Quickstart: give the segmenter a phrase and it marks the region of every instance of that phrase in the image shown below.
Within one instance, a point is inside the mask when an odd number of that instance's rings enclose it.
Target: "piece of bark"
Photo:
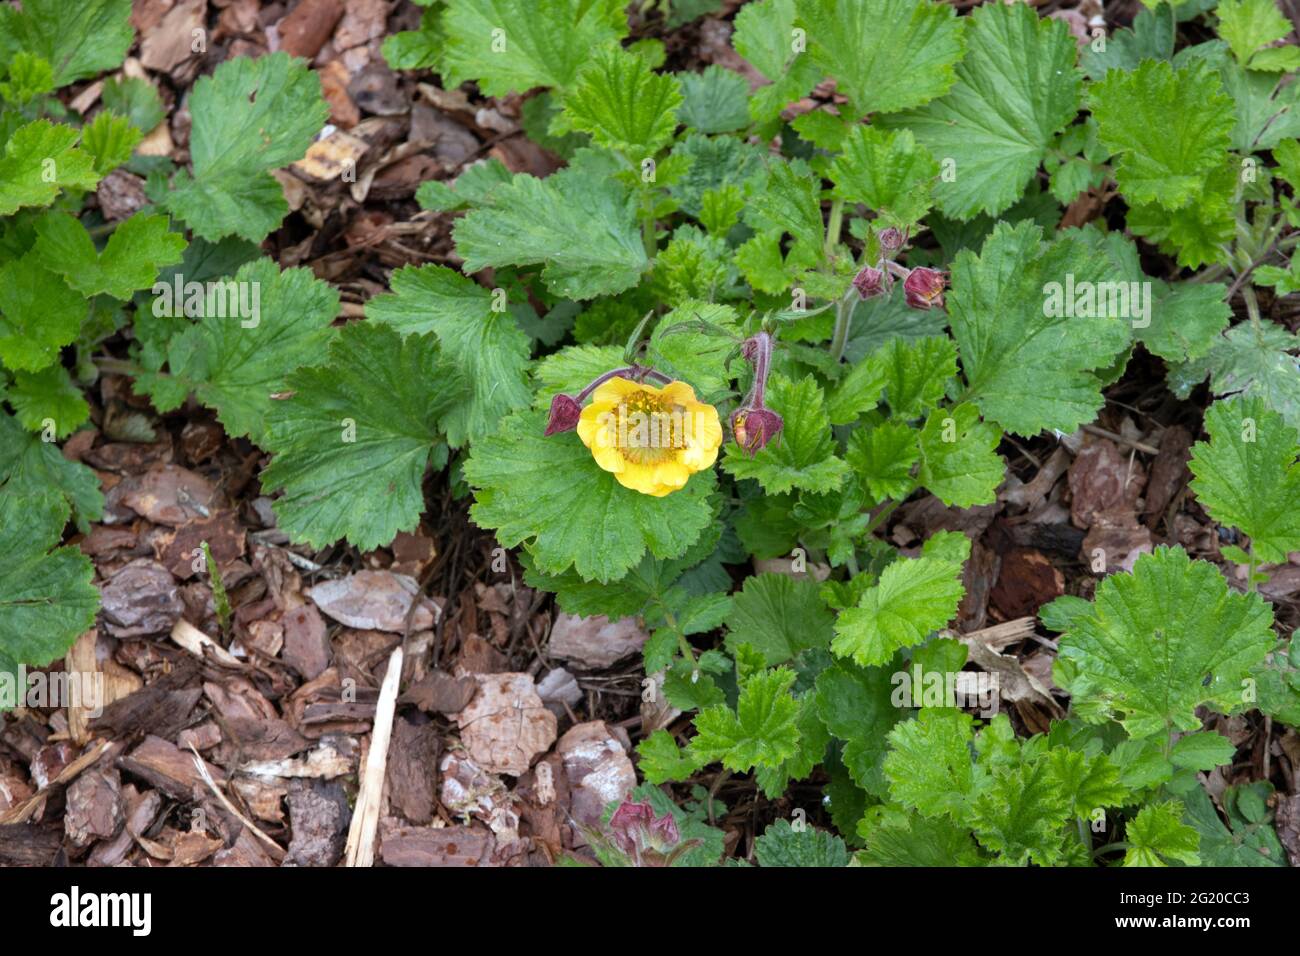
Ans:
[[[235,842],[231,847],[218,851],[212,858],[213,866],[226,867],[271,867],[275,865],[258,840],[247,828],[242,828]]]
[[[400,867],[461,867],[489,865],[494,847],[494,838],[490,832],[464,827],[449,827],[438,829],[423,827],[398,827],[384,831],[380,856],[384,865]]]
[[[1146,479],[1145,469],[1136,459],[1122,452],[1116,444],[1108,439],[1094,439],[1082,448],[1069,468],[1068,477],[1071,494],[1071,518],[1077,528],[1090,529],[1099,513],[1116,510],[1134,511]]]
[[[1155,529],[1163,519],[1166,509],[1190,479],[1191,475],[1188,466],[1192,444],[1192,434],[1182,425],[1173,425],[1164,429],[1159,445],[1159,453],[1152,464],[1146,492],[1145,521],[1148,527]]]
[[[209,792],[196,766],[192,754],[181,750],[166,740],[150,735],[135,750],[119,759],[118,765],[121,769],[143,780],[177,800],[188,803]],[[208,764],[208,772],[219,786],[224,784],[225,774],[218,768]]]
[[[1003,621],[1035,614],[1041,606],[1064,594],[1064,576],[1043,553],[1031,549],[1013,548],[1002,555],[998,579],[989,596],[991,611],[996,620]]]
[[[418,583],[410,577],[389,572],[365,570],[342,578],[326,581],[309,589],[307,595],[323,613],[345,625],[361,630],[378,630],[401,634],[405,632],[412,603],[419,593]],[[410,616],[410,631],[426,630],[432,628],[439,613],[437,606],[420,595],[420,604]]]
[[[635,618],[627,617],[614,621],[602,615],[583,617],[557,612],[551,632],[549,646],[549,655],[567,660],[582,667],[598,669],[605,668],[640,651],[649,636]]]
[[[295,780],[290,783],[287,801],[292,836],[283,866],[315,866],[330,867],[336,865],[342,857],[351,812],[341,783],[312,780]]]
[[[316,56],[329,38],[343,15],[345,7],[343,0],[301,0],[295,8],[278,23],[277,29],[280,39],[280,48],[295,56],[310,60]]]
[[[324,621],[316,607],[309,603],[286,612],[282,620],[284,631],[284,645],[280,658],[307,680],[315,679],[329,667],[331,650]]]
[[[94,841],[112,839],[122,827],[124,819],[121,795],[121,782],[119,773],[113,768],[97,768],[81,775],[67,790],[64,820],[65,833],[71,845],[82,848]]]
[[[624,800],[636,785],[635,770],[621,742],[616,739],[603,721],[591,721],[571,727],[557,743],[556,752],[561,756],[571,792],[571,814],[580,825],[594,826],[598,824],[608,803]]]
[[[169,631],[182,614],[184,607],[177,586],[170,572],[158,562],[139,557],[120,569],[107,583],[100,586],[102,613],[108,630],[116,637],[125,637],[156,634]]]
[[[387,785],[390,805],[412,824],[426,825],[433,819],[439,745],[439,735],[435,726],[430,723],[418,725],[404,719],[398,719],[394,724],[387,765]]]
[[[174,465],[163,465],[151,468],[143,474],[129,478],[122,484],[127,486],[121,500],[124,505],[149,521],[174,527],[179,527],[191,521],[208,517],[217,506],[217,491],[210,481],[193,471]],[[96,450],[102,453],[106,445]]]
[[[507,658],[487,641],[476,634],[468,634],[463,639],[457,659],[457,669],[474,674],[491,674],[503,672],[509,667]]]
[[[161,19],[153,28],[141,32],[140,61],[143,66],[151,70],[170,74],[178,66],[194,55],[194,31],[205,27],[207,0],[180,0]]]
[[[556,739],[557,720],[537,696],[532,678],[522,673],[478,675],[480,694],[455,717],[461,729],[461,737],[473,759],[489,773],[504,773],[517,776],[525,772],[535,757],[549,749]]]
[[[224,846],[223,841],[210,838],[201,831],[192,830],[178,836],[173,845],[173,857],[170,866],[195,866],[209,858]]]
[[[106,706],[101,715],[90,722],[92,732],[115,738],[129,738],[143,733],[171,739],[192,721],[195,708],[202,694],[201,688],[183,686],[194,672],[187,666],[140,690]]]
[[[360,112],[347,90],[351,77],[346,68],[339,60],[333,60],[318,70],[323,96],[330,108],[330,122],[344,129],[350,129],[360,122]]]
[[[0,866],[45,867],[51,866],[62,842],[62,831],[48,827],[23,824],[0,824]]]
[[[400,703],[413,704],[425,713],[453,714],[462,710],[469,704],[477,690],[477,682],[472,676],[454,677],[441,670],[432,670],[422,679],[409,687],[399,698]]]
[[[207,543],[219,568],[242,557],[245,549],[245,530],[233,511],[219,511],[206,518],[191,521],[171,532],[160,535],[153,540],[154,553],[159,562],[178,578],[188,580],[200,574],[206,577],[207,569],[205,557],[201,549],[203,544]]]

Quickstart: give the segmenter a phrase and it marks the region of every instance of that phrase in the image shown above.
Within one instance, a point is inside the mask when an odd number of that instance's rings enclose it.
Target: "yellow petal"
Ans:
[[[688,406],[698,404],[693,388],[688,383],[680,381],[673,381],[663,387],[662,392],[663,397],[679,405]]]
[[[695,469],[680,461],[670,461],[658,465],[656,469],[656,478],[658,483],[671,489],[676,490],[685,486]]]
[[[597,442],[591,449],[593,458],[601,469],[618,475],[628,467],[628,463],[618,450],[611,444]]]
[[[615,377],[603,383],[594,391],[592,398],[594,403],[607,403],[616,404],[626,396],[642,390],[657,391],[649,387],[621,377]]]
[[[662,490],[663,486],[658,479],[656,467],[631,462],[627,462],[625,468],[614,476],[623,487],[645,494],[659,496],[667,492]]]
[[[592,439],[599,432],[608,428],[607,423],[601,419],[607,413],[611,413],[615,406],[612,402],[594,402],[582,409],[576,430],[580,438],[589,449],[592,445]]]

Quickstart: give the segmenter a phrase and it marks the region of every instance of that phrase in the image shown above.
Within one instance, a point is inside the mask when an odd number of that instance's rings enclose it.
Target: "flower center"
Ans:
[[[687,408],[647,392],[636,392],[626,396],[609,415],[606,423],[609,439],[625,460],[635,464],[653,465],[672,460],[677,452],[688,447],[690,425]]]

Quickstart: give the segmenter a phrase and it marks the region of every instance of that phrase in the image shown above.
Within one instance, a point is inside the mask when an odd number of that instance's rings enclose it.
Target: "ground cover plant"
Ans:
[[[491,862],[712,866],[1280,866],[1300,864],[1300,647],[1292,643],[1300,581],[1300,394],[1294,249],[1300,230],[1300,46],[1275,0],[1188,0],[1127,8],[899,0],[434,0],[397,4],[311,0],[149,16],[127,0],[0,4],[0,687],[14,713],[0,742],[0,824],[22,827],[21,843],[103,863],[115,852],[280,863],[198,783],[125,841],[82,820],[98,800],[131,810],[159,777],[157,750],[198,744],[279,855],[294,857],[302,779],[266,765],[328,748],[345,822],[364,803],[367,765],[322,742],[372,733],[390,659],[402,676],[387,799],[403,826],[378,834],[382,862],[451,863],[444,830]],[[91,720],[76,703],[29,699],[27,671],[115,675],[121,686]],[[73,763],[71,742],[137,747],[70,785],[37,763]],[[37,799],[48,786],[68,787],[64,821]],[[554,773],[565,776],[567,806],[537,796]],[[575,755],[586,738],[601,742],[603,774]]]

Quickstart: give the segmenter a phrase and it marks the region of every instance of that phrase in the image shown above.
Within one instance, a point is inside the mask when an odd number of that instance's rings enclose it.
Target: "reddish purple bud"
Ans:
[[[885,273],[874,267],[866,266],[855,277],[852,284],[863,300],[886,294],[885,284],[886,280]]]
[[[901,248],[906,241],[906,234],[894,227],[889,227],[879,233],[879,240],[881,245],[884,250],[892,252]]]
[[[581,407],[578,401],[568,395],[561,393],[554,396],[551,403],[548,422],[545,430],[544,435],[549,436],[557,433],[570,431],[576,428],[581,414]]]
[[[661,817],[653,820],[649,829],[650,842],[657,851],[664,852],[676,846],[680,841],[680,834],[674,818],[671,813],[666,813]]]
[[[649,802],[638,803],[625,800],[616,809],[608,823],[616,845],[621,851],[628,855],[634,855],[642,844],[643,836],[650,828],[654,822],[654,811]]]
[[[942,272],[924,267],[919,267],[912,270],[904,282],[904,287],[906,302],[909,307],[928,310],[933,307],[944,308],[943,292],[946,284],[946,275]]]
[[[783,428],[783,419],[779,414],[765,407],[752,408],[743,406],[733,414],[731,420],[732,428],[737,444],[752,456],[772,441]]]

